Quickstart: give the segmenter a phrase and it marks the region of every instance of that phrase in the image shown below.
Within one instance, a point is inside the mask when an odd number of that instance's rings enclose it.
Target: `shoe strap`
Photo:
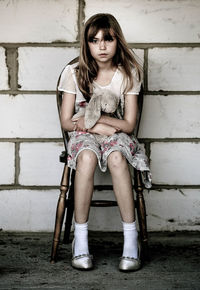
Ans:
[[[71,259],[74,260],[80,259],[86,257],[92,259],[93,259],[93,256],[89,254],[80,254],[82,255],[75,256]]]
[[[131,257],[130,257],[123,256],[119,259],[122,260],[134,261],[134,260],[139,262],[141,260]]]

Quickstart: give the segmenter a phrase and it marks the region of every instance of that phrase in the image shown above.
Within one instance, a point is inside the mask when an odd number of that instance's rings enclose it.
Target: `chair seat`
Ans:
[[[67,152],[66,151],[62,151],[62,152],[59,157],[59,161],[63,163],[66,163],[67,161]]]

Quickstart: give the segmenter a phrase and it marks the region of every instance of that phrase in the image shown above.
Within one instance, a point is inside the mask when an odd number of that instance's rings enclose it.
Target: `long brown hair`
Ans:
[[[133,84],[133,80],[131,71],[134,66],[136,70],[139,80],[141,80],[142,74],[142,69],[140,65],[136,60],[133,52],[129,49],[120,26],[118,22],[112,14],[99,13],[94,15],[90,18],[89,18],[85,24],[81,42],[79,61],[77,68],[77,75],[78,85],[80,90],[88,102],[92,92],[92,87],[91,85],[93,81],[97,76],[98,72],[98,66],[96,62],[92,56],[91,57],[90,50],[88,44],[89,40],[95,37],[99,30],[103,30],[104,38],[114,36],[117,41],[117,48],[115,56],[113,58],[113,66],[120,66],[124,75],[124,79],[127,79],[124,93],[128,92],[128,90],[132,88]]]

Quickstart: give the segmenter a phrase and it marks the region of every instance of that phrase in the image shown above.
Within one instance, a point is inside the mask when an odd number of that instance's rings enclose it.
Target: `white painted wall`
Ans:
[[[55,0],[51,1],[45,0],[39,2],[32,0],[24,0],[14,1],[7,0],[3,1],[0,1],[0,17],[1,21],[0,32],[0,42],[11,43],[31,43],[35,42],[44,43],[49,43],[58,41],[68,42],[72,42],[76,40],[77,32],[77,17],[78,1],[70,0],[65,1],[61,0]]]
[[[157,48],[149,49],[149,63],[148,80],[149,90],[153,90],[158,91],[158,90],[173,91],[196,91],[200,90],[200,48],[182,48]]]
[[[4,142],[0,143],[0,161],[1,159],[0,166],[0,170],[1,174],[0,175],[0,183],[3,184],[12,184],[14,183],[15,173],[15,147],[14,143],[8,142]]]
[[[21,90],[43,90],[41,91],[50,90],[55,90],[56,85],[58,77],[60,73],[63,68],[63,64],[67,63],[78,55],[79,52],[78,49],[73,48],[45,47],[22,47],[18,49],[19,73],[19,83],[21,86]]]
[[[51,95],[33,94],[20,94],[16,95],[16,96],[4,94],[0,95],[0,123],[2,124],[0,132],[0,138],[61,138],[61,131],[60,127],[58,114],[56,106],[57,106],[55,93]]]
[[[9,88],[8,83],[8,71],[6,66],[6,62],[5,59],[6,61],[5,49],[2,47],[0,47],[0,65],[1,63],[0,68],[0,90],[5,90]]]
[[[86,0],[79,8],[79,1],[65,0],[40,1],[28,0],[10,1],[0,1],[0,173],[0,227],[4,230],[31,231],[53,231],[56,205],[59,192],[55,187],[59,186],[63,166],[58,160],[63,147],[54,91],[59,74],[67,62],[78,55],[79,35],[78,10],[83,9],[80,14],[85,15],[86,20],[96,12],[111,12],[118,20],[121,25],[128,42],[146,68],[145,81],[147,93],[144,97],[144,107],[139,136],[150,150],[150,162],[156,188],[144,192],[147,210],[149,231],[200,230],[199,222],[200,210],[200,172],[199,168],[200,154],[200,118],[200,36],[199,32],[200,22],[200,2],[193,0],[149,0]],[[118,208],[106,208],[91,209],[90,217],[90,230],[122,230]],[[104,174],[97,170],[95,177],[95,185],[112,184],[109,173]],[[93,193],[99,199],[114,198],[113,192],[105,191]],[[18,88],[14,83],[16,78]]]
[[[144,99],[143,113],[140,126],[139,137],[142,138],[200,138],[200,120],[199,116],[200,112],[200,95],[170,95],[166,96],[160,95],[146,95]]]
[[[153,43],[188,42],[199,42],[199,30],[198,28],[200,24],[199,13],[199,2],[195,0],[185,0],[187,1],[179,0],[168,0],[164,1],[160,0],[123,0],[103,0],[99,1],[87,0],[85,10],[86,20],[92,15],[98,12],[105,12],[110,13],[117,17],[124,32],[126,38],[128,42],[147,43]]]

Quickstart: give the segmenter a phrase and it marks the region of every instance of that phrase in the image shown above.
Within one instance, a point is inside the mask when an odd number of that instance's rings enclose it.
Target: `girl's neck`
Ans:
[[[98,63],[100,62],[97,63],[99,71],[112,71],[110,70],[114,71],[117,69],[115,68],[117,67],[113,66],[112,62],[106,63]]]
[[[101,65],[98,69],[97,75],[95,79],[94,80],[97,84],[103,87],[108,86],[112,81],[116,72],[117,69],[118,68],[112,65]]]

